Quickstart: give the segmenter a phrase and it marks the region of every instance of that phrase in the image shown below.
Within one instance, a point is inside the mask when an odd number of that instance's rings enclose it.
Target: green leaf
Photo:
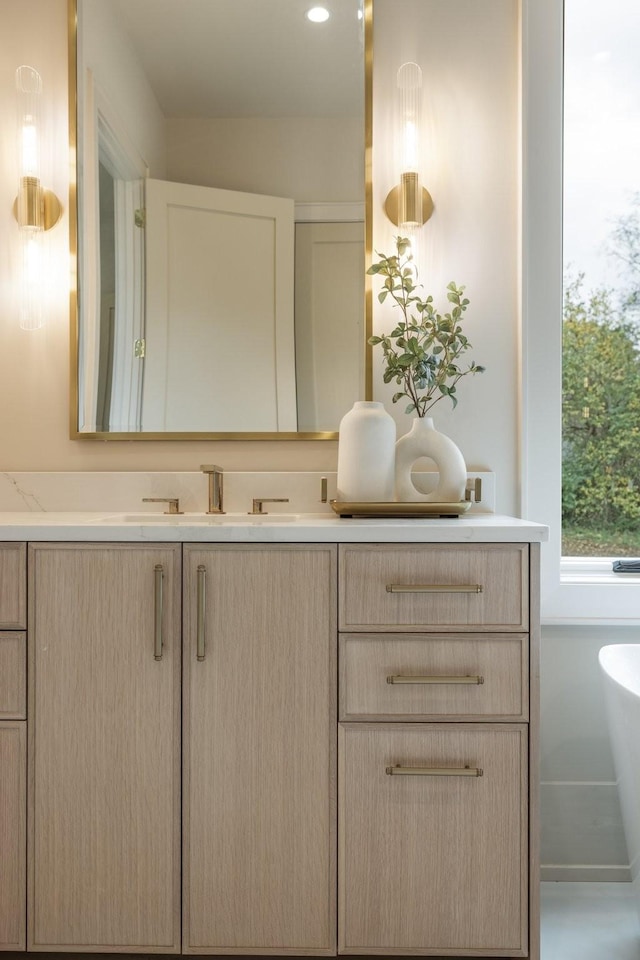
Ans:
[[[405,368],[409,367],[413,362],[414,357],[410,354],[402,354],[398,359],[398,366]]]

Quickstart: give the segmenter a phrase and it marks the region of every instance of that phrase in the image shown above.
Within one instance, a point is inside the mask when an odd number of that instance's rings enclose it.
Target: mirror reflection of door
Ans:
[[[145,431],[297,431],[294,341],[293,336],[293,200],[149,179],[147,183],[146,234],[148,293],[142,426]]]

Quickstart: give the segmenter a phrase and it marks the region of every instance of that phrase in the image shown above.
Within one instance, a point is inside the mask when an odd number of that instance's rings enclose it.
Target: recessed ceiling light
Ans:
[[[307,11],[306,16],[311,22],[318,23],[324,22],[328,20],[330,16],[329,12],[326,8],[319,6],[311,8]]]

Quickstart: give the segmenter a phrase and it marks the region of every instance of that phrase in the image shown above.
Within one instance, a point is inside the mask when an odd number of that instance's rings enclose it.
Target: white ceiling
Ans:
[[[190,117],[322,116],[326,117],[363,116],[364,65],[363,20],[357,16],[363,0],[325,0],[324,4],[331,12],[330,20],[319,25],[309,22],[304,13],[319,0],[104,0],[115,4],[119,21],[127,29],[167,118]]]

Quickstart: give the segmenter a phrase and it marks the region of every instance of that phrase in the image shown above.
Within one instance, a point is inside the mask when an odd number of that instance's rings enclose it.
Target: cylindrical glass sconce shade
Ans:
[[[43,326],[44,322],[43,316],[44,284],[44,246],[46,239],[43,231],[26,231],[21,231],[21,280],[19,321],[21,329],[30,330],[36,330]]]
[[[22,65],[16,71],[18,146],[18,161],[19,181],[17,199],[17,218],[20,229],[42,230],[44,226],[43,222],[40,162],[40,108],[42,89],[42,81],[40,75],[34,68]]]
[[[407,62],[400,67],[397,74],[397,82],[400,103],[401,145],[400,163],[402,172],[418,172],[420,159],[420,130],[422,118],[422,71],[418,64],[411,62]]]
[[[42,89],[42,81],[39,73],[32,67],[21,65],[16,71],[17,131],[19,181],[15,208],[19,231],[21,270],[20,297],[20,327],[29,330],[38,329],[43,323],[44,220],[44,200],[40,176],[40,108]]]
[[[419,175],[420,151],[420,131],[422,116],[422,70],[415,62],[407,62],[400,67],[397,74],[397,82],[399,94],[400,120],[400,162],[401,176],[398,200],[398,226],[404,230],[422,225],[424,219],[422,215],[422,191]]]

